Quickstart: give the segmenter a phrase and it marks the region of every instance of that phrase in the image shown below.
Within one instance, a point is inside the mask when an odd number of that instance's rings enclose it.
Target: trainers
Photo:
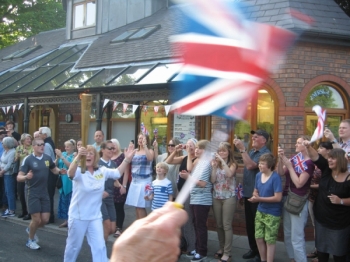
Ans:
[[[195,255],[191,260],[191,262],[196,262],[203,261],[208,257],[204,256],[199,255],[201,254],[196,253]]]
[[[9,210],[7,209],[0,215],[3,217],[7,217],[9,213]]]
[[[34,236],[34,239],[37,244],[39,241],[39,239],[36,233]],[[26,231],[29,236],[30,229],[29,231],[29,227],[28,228],[27,226]]]
[[[190,252],[188,252],[186,253],[186,257],[191,258],[192,258],[196,255],[196,251],[194,250]]]
[[[27,243],[26,244],[27,247],[34,250],[40,249],[40,247],[35,240],[28,239]]]

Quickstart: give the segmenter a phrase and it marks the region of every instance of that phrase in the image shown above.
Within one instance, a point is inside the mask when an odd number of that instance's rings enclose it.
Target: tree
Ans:
[[[65,27],[66,14],[63,8],[61,1],[57,0],[2,0],[0,4],[0,14],[1,18],[0,25],[0,49],[37,34],[41,32],[55,29]]]
[[[305,104],[306,107],[311,107],[315,105],[319,105],[323,108],[336,108],[337,106],[336,102],[333,96],[333,93],[329,86],[325,85],[319,85],[311,90],[306,99]]]

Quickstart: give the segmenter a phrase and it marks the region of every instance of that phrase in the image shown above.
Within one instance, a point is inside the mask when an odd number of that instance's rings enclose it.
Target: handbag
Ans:
[[[56,182],[56,188],[58,189],[62,188],[63,185],[61,176],[60,174]]]
[[[300,196],[292,192],[289,186],[289,191],[285,202],[284,203],[284,209],[290,213],[296,215],[300,215],[301,211],[302,211],[305,204],[308,198],[309,193],[304,196]]]
[[[19,160],[18,160],[14,162],[13,162],[11,166],[12,170],[11,176],[13,174],[17,174],[19,170]]]

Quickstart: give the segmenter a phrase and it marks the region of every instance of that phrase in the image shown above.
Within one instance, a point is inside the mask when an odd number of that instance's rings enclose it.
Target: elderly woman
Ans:
[[[147,216],[146,207],[150,207],[151,202],[144,199],[145,193],[145,186],[150,183],[151,183],[153,170],[152,165],[154,158],[154,150],[150,149],[150,145],[149,136],[142,133],[138,134],[138,148],[132,160],[131,165],[132,181],[129,189],[129,193],[127,197],[126,204],[132,206],[136,207],[136,219],[143,218]]]
[[[335,262],[342,261],[346,262],[346,255],[348,251],[350,231],[350,175],[347,168],[348,158],[344,150],[337,148],[330,151],[326,160],[322,155],[317,153],[310,145],[308,141],[305,141],[306,148],[311,159],[322,172],[321,178],[319,184],[319,191],[314,205],[315,225],[315,233],[316,237],[315,242],[317,250],[318,262],[324,262],[329,260],[329,254],[332,254]]]
[[[277,169],[280,175],[285,175],[286,179],[285,187],[283,192],[284,200],[286,200],[289,190],[300,197],[306,196],[309,191],[312,177],[314,172],[315,166],[308,156],[306,147],[303,144],[304,140],[308,140],[308,136],[300,136],[297,140],[295,145],[297,154],[289,160],[284,154],[283,149],[279,148],[278,152],[280,160]],[[301,213],[297,215],[289,212],[285,209],[283,211],[283,223],[285,247],[290,261],[303,262],[307,262],[307,257],[305,247],[304,228],[307,222],[308,214],[308,200],[302,207]]]
[[[16,153],[15,162],[19,160],[19,165],[22,165],[23,159],[27,156],[33,153],[32,141],[32,137],[30,134],[24,133],[21,137],[21,145],[19,145],[16,149]],[[28,214],[26,202],[25,197],[25,182],[17,182],[17,190],[21,204],[22,208],[22,213],[17,217],[19,218],[23,218],[23,220],[30,220],[31,218],[30,214]]]
[[[130,169],[128,167],[124,173],[119,180],[116,180],[114,184],[114,203],[116,214],[116,230],[113,237],[118,237],[121,235],[125,216],[124,206],[125,204],[129,182]],[[125,157],[124,153],[121,150],[119,141],[116,139],[111,139],[114,146],[112,159],[111,160],[115,163],[117,167],[122,163]]]
[[[88,145],[87,148],[81,147],[77,155],[71,164],[68,170],[68,177],[73,180],[73,191],[71,203],[69,210],[69,215],[68,226],[69,228],[64,257],[64,261],[76,261],[78,255],[80,251],[85,235],[91,248],[92,257],[94,262],[108,262],[106,246],[103,235],[103,226],[101,222],[102,218],[101,209],[103,195],[105,186],[105,182],[109,179],[117,180],[127,167],[135,153],[135,151],[132,144],[125,153],[125,159],[117,169],[110,169],[103,166],[99,167],[98,163],[100,158],[96,150],[93,146]],[[84,174],[81,169],[77,164],[82,161],[85,161],[86,167]],[[83,155],[86,159],[82,160]]]
[[[118,180],[108,179],[105,183],[104,195],[101,208],[103,222],[104,234],[104,238],[106,242],[110,234],[114,233],[116,226],[116,213],[113,200],[114,186],[114,182]],[[101,157],[99,161],[99,167],[103,166],[114,169],[118,167],[116,165],[111,159],[113,155],[114,146],[112,141],[108,140],[101,143],[99,153]]]
[[[5,137],[2,142],[4,150],[0,160],[0,176],[4,176],[4,186],[5,192],[8,202],[8,209],[2,213],[2,217],[11,217],[15,216],[16,205],[15,188],[15,179],[13,176],[13,165],[15,157],[15,147],[17,143],[13,137]]]
[[[167,147],[167,152],[160,155],[158,155],[158,145],[156,141],[153,143],[154,148],[156,163],[158,163],[165,162],[170,155],[175,151],[176,153],[175,157],[179,157],[182,156],[182,150],[176,150],[175,147],[180,144],[180,143],[179,139],[173,138],[168,142]],[[179,171],[180,164],[172,165],[174,164],[168,164],[169,168],[169,170],[167,173],[166,178],[170,180],[172,184],[173,196],[175,198],[176,198],[177,192],[177,183]]]
[[[60,175],[58,179],[61,179],[62,183],[62,187],[58,189],[60,194],[58,209],[58,218],[66,220],[61,224],[60,224],[58,228],[67,227],[68,223],[68,214],[69,206],[71,201],[72,193],[72,181],[65,175]],[[62,152],[58,149],[55,149],[56,157],[55,163],[58,168],[68,170],[69,167],[74,158],[75,154],[75,148],[76,142],[72,138],[64,143],[66,152]]]

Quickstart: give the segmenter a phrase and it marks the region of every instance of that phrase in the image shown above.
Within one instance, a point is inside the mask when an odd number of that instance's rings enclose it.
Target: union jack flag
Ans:
[[[174,36],[170,39],[174,44],[174,48],[182,50],[182,56],[184,65],[180,74],[181,81],[174,82],[173,95],[173,104],[171,110],[180,114],[195,115],[208,115],[213,114],[223,117],[240,119],[244,116],[247,103],[256,93],[257,89],[272,70],[295,38],[296,34],[278,27],[249,21],[245,19],[238,3],[233,1],[213,0],[178,0],[174,2],[187,3],[179,6],[183,12],[186,22],[185,32]]]
[[[300,174],[306,170],[308,169],[308,168],[305,162],[305,159],[302,154],[303,153],[299,153],[292,158],[291,157],[291,161],[293,165],[293,167],[296,172]]]
[[[239,200],[243,198],[243,193],[244,195],[243,188],[243,187],[241,183],[239,183],[235,189],[236,198]]]

